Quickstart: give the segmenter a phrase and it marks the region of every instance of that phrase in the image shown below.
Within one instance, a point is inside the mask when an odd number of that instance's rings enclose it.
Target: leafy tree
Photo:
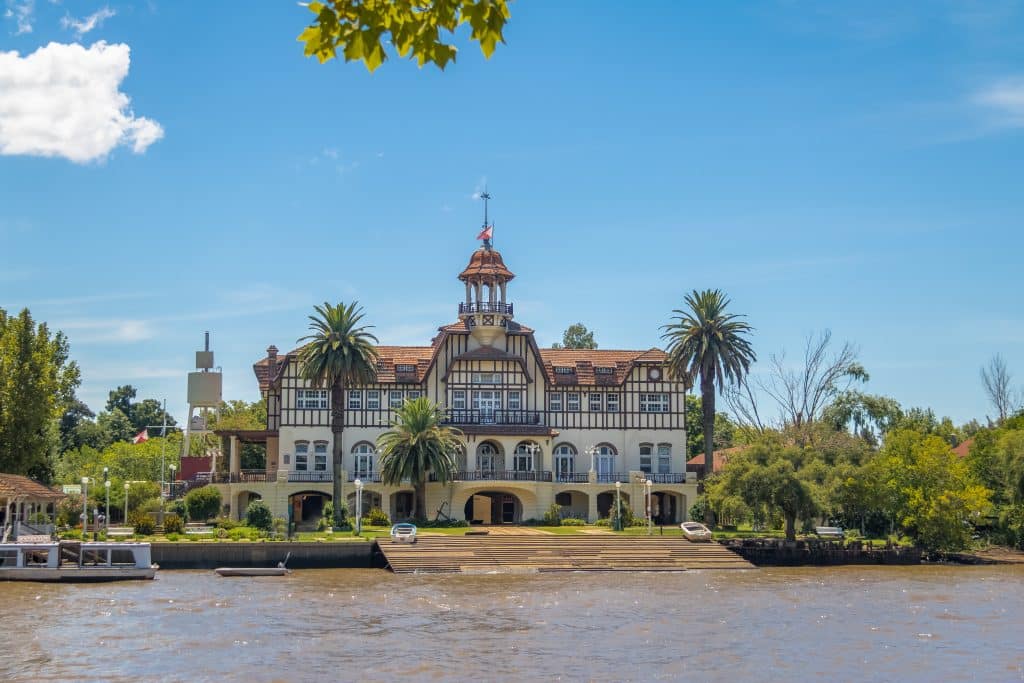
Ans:
[[[504,43],[503,29],[510,16],[507,0],[325,0],[325,2],[312,2],[307,6],[316,16],[315,21],[299,35],[298,40],[304,43],[306,57],[316,55],[321,63],[336,57],[339,49],[346,62],[361,60],[371,73],[388,58],[384,45],[391,44],[399,56],[417,60],[419,67],[431,62],[442,69],[456,59],[457,47],[442,40],[442,31],[446,34],[454,33],[461,24],[468,23],[471,28],[470,39],[478,42],[485,57],[490,58],[498,42]]]
[[[14,317],[0,308],[0,471],[28,476],[48,481],[52,474],[50,460],[61,439],[56,423],[74,402],[74,389],[80,384],[79,368],[75,362],[69,360],[69,346],[62,332],[51,333],[46,323],[36,324],[27,308]]]
[[[904,415],[902,408],[896,400],[885,396],[865,394],[855,390],[847,390],[837,395],[832,403],[823,410],[822,419],[837,430],[849,428],[852,433],[861,437],[873,444],[878,444],[883,436],[903,419]]]
[[[939,436],[951,446],[956,446],[963,440],[963,436],[949,417],[938,419],[932,409],[910,408],[894,423],[893,428],[912,430],[922,434],[927,434]]]
[[[376,443],[380,452],[380,470],[382,482],[396,487],[406,478],[414,485],[414,506],[416,519],[426,520],[425,491],[427,478],[431,473],[441,485],[452,481],[456,468],[456,455],[462,447],[460,431],[444,424],[445,412],[427,397],[422,397],[406,402],[398,409],[388,431],[380,435]]]
[[[265,398],[251,403],[241,400],[234,400],[221,403],[219,417],[211,413],[208,422],[209,429],[264,430],[267,425],[267,410]],[[262,469],[266,467],[266,444],[261,444],[242,442],[241,447],[240,461],[242,469]],[[223,444],[222,449],[225,454],[228,450],[227,444]]]
[[[377,352],[374,345],[378,339],[368,331],[369,327],[360,325],[364,314],[356,302],[348,305],[340,303],[333,306],[326,302],[321,306],[315,306],[316,315],[309,316],[311,334],[298,340],[303,345],[298,354],[302,376],[314,387],[329,386],[331,393],[331,428],[333,436],[333,500],[341,500],[342,435],[344,424],[344,387],[351,384],[368,384],[376,379]],[[340,526],[339,510],[344,506],[336,505],[335,510],[335,522]]]
[[[208,485],[190,490],[185,497],[185,503],[189,518],[193,520],[207,520],[220,515],[222,500],[220,492],[215,486]]]
[[[700,397],[687,394],[685,398],[685,421],[687,437],[687,459],[692,458],[704,452],[704,440],[702,420],[702,403]],[[714,431],[714,449],[719,450],[736,446],[737,426],[725,412],[717,412],[715,416]]]
[[[255,500],[249,503],[246,512],[246,525],[264,531],[269,532],[273,527],[273,517],[270,509],[264,501],[260,500]]]
[[[109,442],[129,442],[137,433],[130,419],[120,408],[115,407],[109,411],[101,413],[97,419],[97,425],[106,436]]]
[[[146,399],[131,405],[131,411],[129,417],[136,433],[144,429],[163,425],[165,412],[160,401],[153,399]],[[177,425],[175,419],[168,413],[166,416],[166,424],[168,427]]]
[[[664,338],[668,340],[668,367],[671,376],[684,382],[685,386],[693,386],[699,377],[701,394],[705,460],[704,477],[714,472],[715,391],[725,383],[741,381],[756,356],[747,338],[752,328],[738,316],[726,312],[730,300],[719,290],[694,291],[684,297],[688,310],[675,310],[674,322],[664,326]],[[708,506],[705,521],[710,524],[710,508]]]
[[[575,323],[567,328],[563,335],[563,340],[561,344],[555,342],[552,346],[553,349],[597,349],[598,345],[594,339],[594,334],[582,323]]]
[[[111,390],[108,394],[108,399],[105,407],[106,411],[111,412],[116,409],[120,410],[125,416],[130,416],[132,412],[132,403],[137,394],[137,389],[131,385],[123,385]]]
[[[60,452],[79,447],[82,443],[80,430],[83,424],[88,424],[95,416],[91,409],[81,400],[74,398],[66,408],[60,419],[59,431],[60,435]]]

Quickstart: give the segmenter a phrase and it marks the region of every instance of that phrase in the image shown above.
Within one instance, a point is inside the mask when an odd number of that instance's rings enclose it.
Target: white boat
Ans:
[[[65,542],[0,544],[0,581],[75,582],[94,582],[153,579],[158,568],[151,560],[151,547],[149,543],[83,542]]]
[[[408,523],[399,523],[392,526],[390,533],[392,543],[416,543],[417,529],[415,525]]]
[[[708,542],[712,540],[712,532],[705,526],[697,522],[688,521],[690,522],[684,522],[680,525],[684,536],[689,540],[693,542]]]
[[[218,568],[214,570],[218,575],[226,577],[234,577],[247,576],[252,577],[275,576],[282,576],[290,573],[290,570],[283,566],[276,567],[231,568],[227,567]]]

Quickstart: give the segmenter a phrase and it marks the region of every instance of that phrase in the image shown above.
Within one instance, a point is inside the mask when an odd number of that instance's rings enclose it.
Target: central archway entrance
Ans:
[[[510,493],[493,491],[482,491],[473,495],[467,500],[464,511],[465,517],[471,524],[480,525],[505,524],[516,524],[521,522],[523,508],[522,503],[516,495]]]
[[[313,491],[306,491],[292,494],[289,498],[291,514],[291,521],[296,524],[296,529],[302,531],[315,530],[319,521],[323,514],[325,503],[331,499],[330,494]]]

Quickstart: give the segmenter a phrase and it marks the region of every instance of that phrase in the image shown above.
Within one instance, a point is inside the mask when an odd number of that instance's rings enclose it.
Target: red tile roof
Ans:
[[[955,454],[960,457],[965,457],[969,455],[970,449],[974,442],[974,438],[972,437],[967,439],[952,449]]]
[[[746,446],[736,446],[714,451],[714,471],[719,473],[726,464],[731,456],[744,450]],[[697,465],[703,467],[705,464],[705,454],[700,454],[688,460],[686,465]]]
[[[0,498],[10,498],[24,496],[30,498],[48,500],[57,500],[66,496],[62,493],[24,476],[0,473]]]
[[[482,247],[472,253],[470,261],[466,268],[462,271],[458,277],[462,281],[479,278],[485,280],[491,279],[510,280],[515,277],[513,273],[507,269],[499,251]]]

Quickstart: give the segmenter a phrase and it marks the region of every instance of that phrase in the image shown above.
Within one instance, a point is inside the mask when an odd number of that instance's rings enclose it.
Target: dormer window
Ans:
[[[414,373],[416,370],[416,366],[411,364],[397,364],[395,367],[396,373]]]
[[[598,366],[594,368],[594,373],[597,375],[613,375],[615,371],[615,367],[608,367]]]
[[[570,366],[555,366],[554,369],[555,374],[566,375],[570,375],[575,373],[575,368]]]

